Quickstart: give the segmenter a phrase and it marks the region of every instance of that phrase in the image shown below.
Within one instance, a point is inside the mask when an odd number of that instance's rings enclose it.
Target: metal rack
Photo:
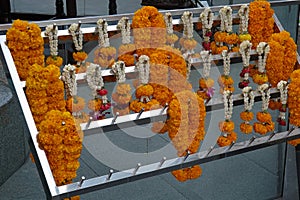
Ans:
[[[143,166],[139,164],[134,168],[119,172],[108,171],[106,175],[85,180],[83,176],[81,181],[62,186],[56,186],[51,170],[44,151],[40,150],[36,138],[38,132],[33,119],[24,91],[25,82],[20,81],[11,55],[9,50],[5,43],[5,36],[0,36],[1,51],[4,59],[3,63],[8,69],[24,114],[26,122],[30,132],[30,136],[29,141],[33,155],[34,155],[39,174],[41,179],[48,199],[58,199],[90,192],[122,184],[169,172],[175,170],[227,157],[232,156],[277,144],[300,138],[300,128],[292,127],[287,131],[276,133],[272,133],[271,135],[257,138],[253,137],[249,140],[233,144],[228,147],[213,148],[183,157],[169,159],[163,158],[154,163]],[[99,121],[95,121],[81,124],[81,127],[86,135],[98,133],[100,131],[108,131],[118,129],[118,124],[125,124],[133,121],[137,123],[149,123],[150,119],[158,121],[166,118],[166,108],[141,113],[131,114],[124,117],[122,116],[110,118]],[[42,27],[52,23],[59,25],[64,26],[77,22],[93,24],[100,18],[104,18],[111,22],[115,22],[124,16],[132,18],[132,14],[124,14],[126,15],[105,16],[58,20],[38,22],[37,24]],[[222,108],[222,100],[216,98],[206,104],[207,111],[217,110]],[[298,5],[300,1],[289,1],[281,1],[271,2],[272,6]],[[234,105],[242,105],[242,98],[238,95],[234,95]],[[188,9],[188,10],[196,14],[202,13],[203,8]],[[174,10],[170,11],[174,16],[182,14],[185,10]],[[279,30],[284,30],[276,16],[274,16],[276,25]],[[83,28],[83,33],[90,33],[94,31],[94,28]],[[116,25],[109,25],[109,31],[116,31]],[[278,97],[278,92],[275,88],[272,92],[272,97]],[[65,30],[61,30],[58,35],[68,35],[69,33]],[[134,72],[134,67],[128,67],[126,73],[130,73]],[[11,25],[0,25],[0,30],[7,29]],[[239,53],[232,53],[230,57],[235,58],[239,57]],[[77,78],[79,80],[85,79],[84,74],[79,74]],[[218,11],[222,6],[212,7],[212,11]],[[106,70],[103,75],[112,75],[111,70]],[[241,5],[233,5],[232,9],[237,10]],[[217,55],[212,58],[219,61],[221,56]],[[256,93],[256,101],[260,101],[260,95]],[[180,24],[179,19],[175,19],[173,24]],[[202,62],[196,59],[192,63],[197,64]],[[300,60],[298,55],[298,64],[300,64]],[[197,22],[197,16],[193,21]],[[254,50],[251,55],[255,56]]]

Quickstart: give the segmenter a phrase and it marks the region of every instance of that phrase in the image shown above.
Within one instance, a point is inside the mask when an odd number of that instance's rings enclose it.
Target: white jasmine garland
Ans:
[[[280,100],[283,105],[285,105],[287,103],[288,89],[288,85],[287,81],[281,80],[279,83],[278,81],[277,88],[280,92]]]
[[[255,96],[253,91],[251,87],[249,86],[245,87],[244,87],[242,91],[242,92],[244,99],[244,109],[247,111],[251,111],[252,108],[254,104],[254,98]]]
[[[203,76],[204,78],[208,78],[210,74],[211,66],[211,57],[212,57],[210,52],[208,51],[202,51],[201,50],[200,55],[202,59],[203,65]]]
[[[260,73],[264,73],[265,72],[265,68],[268,55],[270,51],[270,46],[265,42],[260,42],[258,45],[256,50],[259,56],[258,57],[258,70]]]
[[[50,53],[51,56],[54,57],[58,55],[58,28],[54,23],[53,25],[49,25],[47,26],[45,31],[45,35],[48,36],[49,39]]]
[[[167,12],[164,17],[165,23],[166,24],[167,34],[173,34],[173,24],[172,20],[173,22],[172,14],[169,12]]]
[[[119,21],[117,25],[117,27],[120,31],[121,29],[122,40],[122,44],[129,44],[130,42],[130,25],[129,18],[127,17],[122,17]]]
[[[69,97],[73,97],[77,95],[77,90],[76,73],[75,75],[76,67],[73,65],[69,64],[64,66],[61,78],[61,80],[65,83],[65,87],[67,91],[67,96]]]
[[[83,47],[83,34],[81,30],[80,29],[80,25],[75,23],[74,23],[68,28],[70,29],[68,29],[72,37],[73,42],[75,46],[76,51],[81,51]]]
[[[232,116],[233,110],[233,101],[232,92],[228,90],[225,90],[223,94],[224,110],[225,116],[225,120],[230,120]]]
[[[183,37],[187,39],[192,39],[193,37],[193,23],[192,19],[193,17],[193,13],[188,11],[185,11],[182,16],[181,18],[184,26],[183,31]]]
[[[262,97],[262,111],[267,111],[268,109],[269,102],[270,98],[270,90],[269,85],[265,83],[266,84],[259,85],[258,87],[258,91],[261,93]]]
[[[91,63],[89,67],[87,68],[86,75],[86,79],[89,86],[92,91],[92,94],[95,98],[97,95],[97,90],[101,90],[104,85],[103,79],[101,73],[101,67],[99,65]]]
[[[141,55],[139,58],[139,59],[136,65],[137,69],[139,72],[139,78],[141,83],[143,84],[147,84],[149,81],[149,72],[150,68],[149,57],[145,55]]]
[[[122,61],[119,61],[115,62],[112,66],[112,70],[114,73],[115,75],[116,73],[116,78],[118,83],[124,83],[126,81],[125,70],[125,63]]]
[[[241,6],[238,12],[239,18],[240,16],[240,21],[239,32],[240,34],[244,34],[248,32],[248,28],[249,12],[249,8],[247,4],[245,4]]]
[[[251,57],[250,53],[252,45],[252,43],[250,41],[246,40],[244,41],[240,44],[240,48],[239,51],[242,57],[243,62],[243,66],[246,67],[248,67],[250,62],[250,55]]]
[[[108,26],[106,20],[102,19],[99,19],[97,22],[97,26],[95,32],[98,32],[99,36],[98,39],[98,43],[100,47],[106,47],[110,46],[108,35],[107,26]]]
[[[232,10],[230,6],[224,6],[224,7],[220,9],[219,13],[221,20],[221,22],[220,27],[221,31],[231,33],[232,31]]]
[[[222,53],[223,62],[224,70],[224,74],[225,76],[229,76],[230,72],[230,56],[227,50],[223,50]]]
[[[210,31],[211,31],[211,30],[213,23],[214,14],[209,7],[206,7],[202,13],[200,14],[199,18],[202,24],[203,37],[204,36],[205,38],[205,34]]]

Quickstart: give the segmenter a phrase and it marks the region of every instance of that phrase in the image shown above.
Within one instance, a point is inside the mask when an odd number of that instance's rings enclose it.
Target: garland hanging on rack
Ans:
[[[148,111],[152,109],[160,108],[159,107],[159,103],[156,99],[152,98],[153,92],[154,92],[153,88],[149,83],[149,72],[150,68],[149,57],[145,55],[143,55],[139,57],[139,61],[137,62],[136,67],[139,73],[139,81],[141,85],[138,86],[136,90],[135,95],[137,99],[132,101],[130,104],[130,110],[131,110],[137,113],[141,111],[141,110]]]
[[[244,122],[243,121],[240,125],[240,129],[242,133],[248,134],[252,133],[252,124],[251,126],[250,121],[252,121],[254,117],[254,115],[251,111],[254,104],[254,98],[255,96],[253,91],[251,87],[247,86],[242,89],[242,93],[244,98],[244,111],[240,113],[240,117]]]
[[[211,43],[212,31],[211,31],[213,23],[214,14],[209,7],[207,8],[205,8],[203,12],[200,14],[199,18],[202,24],[202,32],[203,38],[202,47],[203,47],[205,51],[206,49],[207,51],[211,50],[211,46],[210,48]]]
[[[125,63],[122,61],[118,61],[113,64],[112,69],[114,73],[116,76],[117,84],[116,88],[116,92],[112,94],[112,100],[117,104],[113,106],[113,112],[116,116],[117,112],[120,115],[124,115],[129,114],[130,110],[129,109],[129,104],[131,100],[131,88],[130,84],[126,83],[125,70]]]
[[[207,51],[201,51],[200,54],[202,59],[203,67],[203,78],[200,78],[199,81],[199,89],[197,92],[197,93],[201,98],[209,100],[210,99],[211,99],[214,94],[214,81],[213,79],[209,77],[210,73],[211,65],[211,52]]]
[[[110,45],[107,28],[108,25],[105,19],[99,19],[97,22],[97,26],[95,30],[95,33],[98,33],[98,47],[94,52],[94,63],[99,65],[104,68],[106,68],[111,67],[114,62],[115,62],[116,52],[116,48]]]
[[[290,75],[293,71],[297,60],[297,46],[294,41],[290,36],[290,35],[287,31],[283,31],[281,32],[272,34],[269,44],[270,48],[270,52],[267,59],[265,69],[266,67],[266,73],[268,77],[268,80],[271,85],[271,87],[276,87],[277,85],[281,80],[288,81]]]
[[[250,82],[249,80],[250,66],[249,68],[250,62],[250,53],[252,45],[247,39],[240,44],[240,48],[239,50],[242,57],[243,64],[243,68],[240,74],[241,79],[242,79],[239,83],[239,88],[242,89],[248,86]]]
[[[279,117],[277,119],[277,123],[278,121],[279,125],[284,126],[286,125],[285,114],[286,116],[287,102],[288,89],[288,85],[287,81],[283,81],[283,80],[277,84],[277,88],[280,92],[280,97],[281,107],[279,109]]]
[[[249,8],[247,4],[245,4],[241,6],[238,12],[239,18],[240,18],[239,31],[239,38],[240,42],[247,41],[245,40],[251,41],[251,36],[248,32],[248,28],[249,14]]]
[[[167,12],[164,17],[165,22],[167,31],[166,40],[166,44],[170,45],[170,46],[174,47],[174,43],[178,40],[178,37],[175,33],[174,35],[173,28],[173,21],[172,14],[169,12]]]
[[[268,107],[270,96],[270,89],[268,85],[268,84],[264,83],[266,84],[259,85],[258,90],[261,93],[262,97],[262,111],[258,112],[256,115],[258,122],[255,122],[253,126],[255,132],[261,134],[261,135],[265,135],[266,133],[274,131],[275,127],[275,123],[272,121],[272,117],[270,113],[268,111]]]
[[[271,7],[270,3],[268,1],[262,0],[258,0],[251,2],[249,5],[249,20],[248,31],[251,36],[251,41],[255,49],[259,43],[262,42],[269,42],[270,38],[273,33],[274,21],[273,17],[274,11]]]
[[[268,55],[270,51],[270,46],[265,42],[260,42],[257,46],[256,50],[259,56],[258,57],[258,73],[254,74],[252,78],[253,78],[253,82],[259,85],[260,85],[264,84],[268,82],[268,76],[267,76],[265,68]]]
[[[224,147],[222,146],[227,146],[231,144],[237,140],[237,135],[234,131],[234,127],[235,127],[234,123],[231,119],[233,112],[233,97],[232,92],[228,90],[224,90],[223,97],[224,107],[224,111],[225,115],[224,116],[225,120],[220,122],[219,124],[219,128],[221,132],[222,135],[218,138],[217,142],[219,146]]]
[[[10,51],[12,56],[19,76],[21,80],[25,81],[31,68],[32,64],[37,64],[44,67],[44,41],[41,35],[41,30],[37,24],[31,23],[27,21],[19,20],[15,20],[12,25],[12,27],[8,29],[6,35],[6,39],[7,45]]]
[[[130,34],[130,30],[131,30],[130,26],[130,22],[128,17],[122,17],[119,21],[117,25],[117,29],[121,30],[122,42],[118,49],[118,60],[120,60],[124,62],[125,64],[125,66],[132,66],[135,64],[135,60],[134,53],[136,49],[135,45],[131,43]]]
[[[289,120],[290,124],[295,126],[298,127],[300,126],[300,115],[299,117],[300,109],[299,105],[300,103],[300,97],[299,99],[300,93],[300,69],[296,69],[298,70],[293,71],[290,77],[290,83],[288,86],[288,97],[287,102],[289,110]],[[300,144],[300,139],[296,139],[296,140],[289,141],[289,144],[296,146]]]
[[[86,71],[85,61],[88,57],[87,53],[83,51],[83,34],[81,30],[81,25],[80,21],[77,25],[77,23],[70,24],[72,25],[68,29],[72,37],[73,42],[76,51],[71,55],[73,55],[73,59],[77,62],[76,65],[76,73],[82,73]]]
[[[63,64],[63,60],[62,57],[58,56],[58,26],[55,24],[51,25],[46,26],[45,35],[48,36],[49,40],[50,54],[51,55],[47,57],[46,62],[47,65],[53,64],[59,67]]]
[[[86,76],[87,82],[92,92],[93,99],[89,100],[88,105],[89,109],[91,110],[90,115],[93,119],[93,120],[97,120],[104,119],[106,114],[110,113],[106,111],[109,110],[111,106],[111,104],[108,100],[107,96],[108,92],[104,87],[104,82],[101,73],[101,68],[99,65],[91,63],[87,70]]]
[[[222,53],[223,63],[223,67],[224,73],[219,77],[218,82],[220,86],[220,94],[223,94],[224,91],[227,90],[232,92],[233,94],[234,90],[234,85],[233,87],[234,81],[230,75],[230,56],[227,50],[224,50]]]

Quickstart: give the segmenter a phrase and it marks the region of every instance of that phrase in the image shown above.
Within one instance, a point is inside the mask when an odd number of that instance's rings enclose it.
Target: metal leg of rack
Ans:
[[[72,18],[77,17],[77,9],[76,0],[68,0],[66,1],[67,17],[68,17]]]
[[[64,8],[64,4],[62,0],[56,0],[55,7],[56,5],[56,15],[55,13],[56,18],[63,18],[65,17]]]
[[[11,11],[10,0],[0,0],[0,23],[11,23]]]
[[[112,15],[117,14],[117,5],[116,0],[109,0],[109,15]]]

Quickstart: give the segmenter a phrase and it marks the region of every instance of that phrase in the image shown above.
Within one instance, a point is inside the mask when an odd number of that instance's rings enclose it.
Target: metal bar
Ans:
[[[3,24],[7,23],[11,23],[11,11],[10,0],[0,0],[0,23]]]
[[[59,26],[65,25],[69,25],[73,23],[77,23],[79,19],[83,23],[96,23],[99,18],[103,18],[107,20],[108,22],[117,21],[121,19],[123,17],[127,17],[132,20],[133,13],[125,13],[127,14],[107,15],[102,16],[84,17],[61,19],[53,20],[50,22],[55,23]],[[164,13],[169,12],[173,15],[182,15],[183,12],[188,11],[192,12],[195,14],[200,14],[205,8],[203,7],[201,8],[191,8],[187,9],[169,10],[164,10],[159,12]],[[283,6],[293,5],[297,5],[300,4],[300,0],[282,0],[280,1],[271,1],[270,3],[272,7]],[[44,21],[37,21],[33,23],[35,23],[41,27],[46,27],[49,23],[48,19]],[[0,27],[0,31],[9,29],[11,26],[11,24],[1,24]],[[219,11],[223,6],[215,6],[210,8],[214,12],[215,12]],[[234,10],[238,10],[242,4],[235,4],[230,7]]]
[[[225,150],[229,147],[221,147],[212,149],[212,148],[208,151],[200,152],[195,154],[191,154],[188,159],[183,162],[182,161],[184,157],[176,158],[171,159],[164,161],[164,165],[159,168],[156,167],[160,165],[160,162],[138,167],[139,174],[133,175],[132,176],[133,172],[137,167],[120,172],[116,172],[113,177],[111,177],[110,181],[106,181],[107,175],[86,180],[84,185],[79,188],[77,187],[78,183],[74,183],[57,187],[59,195],[63,198],[67,196],[67,195],[71,196],[94,191],[107,188],[125,183],[131,182],[142,179],[162,174],[167,173],[171,171],[188,167],[204,163],[223,158],[237,155],[243,153],[267,147],[284,142],[295,139],[300,138],[300,130],[297,129],[287,137],[287,131],[276,134],[271,141],[268,140],[269,136],[260,137],[253,141],[251,146],[247,145],[250,141],[235,143],[234,147],[227,151]],[[300,159],[300,153],[299,156]]]
[[[149,111],[145,111],[141,110],[141,112],[137,113],[120,116],[119,115],[117,120],[113,117],[100,120],[93,121],[89,121],[81,124],[81,128],[85,133],[87,135],[96,134],[103,131],[106,132],[124,128],[132,127],[132,123],[140,125],[156,121],[164,121],[167,117],[165,108],[161,108],[163,109],[158,109]],[[210,102],[206,106],[206,111],[209,112],[214,110],[223,109],[224,105],[222,97],[218,98],[212,98]],[[233,100],[234,106],[243,105],[243,97],[239,94],[233,95]],[[271,88],[271,98],[278,97],[280,95],[279,91],[275,88]],[[255,100],[256,102],[261,100],[261,94],[255,90]]]

